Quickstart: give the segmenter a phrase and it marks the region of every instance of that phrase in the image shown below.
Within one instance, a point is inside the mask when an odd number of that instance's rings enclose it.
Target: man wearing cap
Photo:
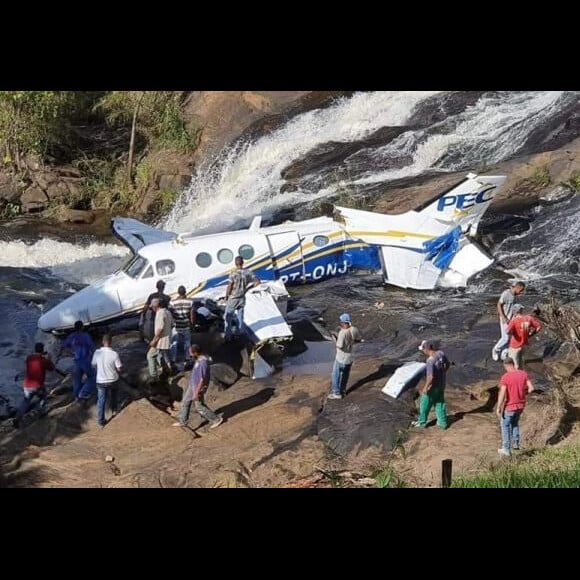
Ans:
[[[56,369],[45,351],[43,343],[36,343],[34,349],[34,353],[29,355],[26,360],[26,370],[23,385],[24,399],[17,411],[13,421],[14,427],[19,427],[23,417],[31,407],[33,398],[38,397],[40,401],[39,407],[43,412],[46,406],[47,394],[45,387],[45,377],[47,371],[54,371],[63,376],[65,375]]]
[[[332,390],[327,399],[342,399],[346,393],[346,389],[354,357],[353,348],[355,342],[363,342],[359,330],[351,324],[351,318],[348,313],[344,313],[339,317],[341,327],[336,340],[336,355],[331,378],[332,384]]]
[[[148,342],[153,338],[154,332],[155,316],[150,307],[153,299],[157,299],[165,303],[167,308],[171,300],[170,296],[169,296],[164,293],[164,289],[166,285],[163,280],[158,280],[156,284],[157,291],[150,294],[147,299],[146,303],[144,305],[139,324],[141,333],[144,340]]]
[[[428,357],[426,363],[426,380],[421,392],[419,412],[418,420],[412,423],[413,427],[425,428],[427,423],[430,410],[434,406],[437,419],[437,424],[441,429],[446,429],[448,425],[447,420],[447,410],[444,398],[444,391],[446,384],[446,373],[451,364],[442,350],[437,350],[433,341],[425,340],[419,345],[419,349]]]
[[[529,338],[541,330],[542,326],[536,318],[530,315],[523,314],[524,310],[524,306],[516,303],[513,307],[513,317],[507,327],[507,332],[510,337],[509,346],[509,356],[513,361],[516,369],[523,369],[523,348],[528,345]]]
[[[522,282],[518,282],[511,287],[507,289],[501,294],[497,304],[497,310],[499,318],[501,337],[492,350],[492,357],[494,361],[498,361],[503,350],[508,344],[509,340],[509,336],[507,332],[507,327],[513,315],[513,307],[515,303],[515,298],[525,291],[525,284]]]
[[[496,412],[501,422],[502,446],[498,451],[499,455],[510,456],[512,450],[520,450],[520,440],[519,419],[526,405],[526,396],[535,390],[527,372],[515,368],[514,362],[510,357],[506,357],[503,362],[506,373],[500,378],[498,401]]]

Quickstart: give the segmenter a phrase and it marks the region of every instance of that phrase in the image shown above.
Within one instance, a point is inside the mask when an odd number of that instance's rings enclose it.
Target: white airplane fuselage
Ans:
[[[471,175],[454,188],[436,198],[427,207],[397,215],[380,214],[336,207],[337,219],[326,217],[262,228],[256,220],[249,229],[200,236],[186,235],[142,246],[122,269],[76,293],[43,315],[38,322],[40,330],[60,332],[72,328],[77,319],[91,325],[107,323],[139,313],[159,278],[165,281],[167,294],[175,296],[179,285],[185,285],[189,297],[201,296],[205,292],[223,288],[224,295],[230,273],[235,269],[234,260],[239,254],[245,259],[244,267],[253,270],[262,281],[282,280],[288,286],[320,281],[345,274],[354,269],[382,271],[386,282],[402,287],[431,288],[448,278],[449,285],[465,285],[470,276],[488,266],[493,261],[470,243],[468,236],[475,233],[479,221],[505,177],[480,177]],[[425,243],[441,241],[444,252],[451,247],[453,260],[449,266],[437,266],[437,258],[430,257]]]

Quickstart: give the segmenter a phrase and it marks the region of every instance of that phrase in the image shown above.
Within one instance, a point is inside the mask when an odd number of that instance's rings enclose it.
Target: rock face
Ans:
[[[378,386],[364,387],[350,394],[342,400],[328,400],[317,421],[318,436],[329,448],[339,455],[345,457],[351,454],[357,454],[371,447],[387,452],[392,450],[401,439],[401,432],[407,430],[413,417],[412,392],[405,393],[399,400],[383,395]]]

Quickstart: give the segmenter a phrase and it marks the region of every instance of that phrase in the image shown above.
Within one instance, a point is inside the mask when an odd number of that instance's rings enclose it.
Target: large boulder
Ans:
[[[49,202],[49,198],[43,190],[36,186],[31,186],[23,193],[20,199],[22,208],[24,212],[31,213],[42,211],[46,208]]]
[[[395,448],[400,441],[402,432],[409,428],[413,415],[412,392],[408,391],[397,400],[383,394],[378,386],[364,386],[340,400],[327,400],[324,409],[317,419],[317,429],[319,438],[334,452],[343,457],[353,454],[357,454],[371,447],[381,452],[388,452]]]
[[[23,191],[23,186],[19,182],[15,175],[0,173],[0,199],[4,199],[8,203],[14,203],[18,201]]]

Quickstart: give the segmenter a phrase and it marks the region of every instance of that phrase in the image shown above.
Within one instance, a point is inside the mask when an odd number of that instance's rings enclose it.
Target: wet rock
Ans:
[[[70,223],[85,224],[92,224],[95,220],[95,215],[93,211],[87,210],[81,210],[66,208],[64,208],[59,212],[58,217],[59,221]]]
[[[232,385],[237,381],[239,376],[237,371],[229,365],[225,363],[215,363],[211,365],[211,376],[212,380],[218,387],[223,386],[228,387]]]
[[[179,192],[183,190],[190,184],[191,180],[191,174],[184,175],[183,173],[179,175],[161,175],[157,177],[157,185],[160,190],[167,190]]]
[[[407,392],[401,399],[393,399],[382,394],[379,387],[362,388],[349,394],[343,400],[327,400],[323,411],[317,419],[317,429],[319,438],[333,451],[339,455],[345,457],[352,453],[357,454],[364,450],[372,447],[384,452],[392,450],[400,440],[401,432],[408,428],[413,417],[412,394]]]

